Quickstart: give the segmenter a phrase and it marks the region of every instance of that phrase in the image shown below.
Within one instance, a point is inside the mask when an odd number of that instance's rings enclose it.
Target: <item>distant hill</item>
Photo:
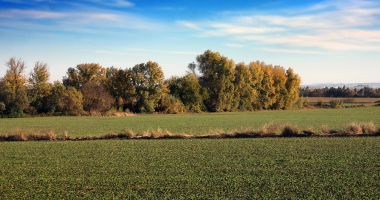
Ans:
[[[380,83],[314,83],[316,84],[301,85],[302,88],[305,87],[309,86],[311,88],[316,88],[333,87],[342,87],[344,86],[352,88],[356,86],[362,85],[363,86],[367,85],[372,88],[380,88]]]

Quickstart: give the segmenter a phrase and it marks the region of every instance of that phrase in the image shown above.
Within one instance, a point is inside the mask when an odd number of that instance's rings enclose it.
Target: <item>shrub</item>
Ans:
[[[310,105],[310,101],[308,97],[306,97],[303,103],[304,108],[305,107],[308,107]]]
[[[322,125],[322,126],[321,130],[323,134],[329,134],[330,133],[330,129],[328,125]]]
[[[319,99],[317,102],[316,106],[322,107],[323,105],[324,107],[324,103],[323,99]]]
[[[261,136],[266,136],[277,135],[279,131],[280,125],[277,123],[272,122],[268,124],[266,124],[258,131]]]
[[[295,125],[293,126],[287,123],[284,128],[282,132],[282,135],[285,137],[293,137],[298,135],[299,134],[299,130],[297,126]]]
[[[333,108],[337,108],[343,106],[343,100],[331,100],[330,103],[330,107]]]
[[[300,98],[296,100],[293,105],[294,108],[299,108],[300,109],[304,108],[303,100],[304,99]]]

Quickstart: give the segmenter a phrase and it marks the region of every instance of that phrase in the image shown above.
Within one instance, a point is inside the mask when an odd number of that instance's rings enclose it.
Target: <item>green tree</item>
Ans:
[[[202,75],[201,80],[201,85],[208,90],[209,98],[206,102],[208,107],[212,111],[227,111],[231,110],[234,96],[234,86],[233,82],[235,78],[234,65],[233,60],[228,60],[228,58],[220,55],[218,52],[215,53],[207,49],[202,55],[197,56],[196,61],[197,59],[198,68]]]
[[[91,81],[92,82],[100,82],[104,81],[105,77],[106,71],[103,67],[98,64],[92,63],[88,64],[80,64],[75,67],[77,68],[69,68],[67,72],[65,77],[63,77],[63,84],[67,87],[74,87],[79,90],[81,86],[86,83]]]
[[[198,112],[203,110],[204,111],[205,107],[203,103],[203,100],[208,98],[206,90],[203,89],[194,73],[191,73],[187,74],[183,77],[172,77],[168,80],[166,81],[171,94],[177,98],[180,98],[181,102],[190,110],[192,110]]]
[[[134,85],[133,84],[133,74],[130,70],[126,69],[124,70],[111,67],[112,68],[107,68],[106,73],[106,77],[103,82],[103,84],[107,91],[114,97],[116,106],[120,108],[124,108],[124,105],[130,105],[132,106],[136,89]]]
[[[17,61],[15,57],[11,57],[8,62],[5,63],[8,68],[5,75],[3,79],[12,89],[13,91],[24,90],[26,85],[27,79],[26,75],[24,73],[26,68],[26,64],[25,63],[20,57]]]
[[[154,112],[157,107],[159,102],[168,92],[167,86],[164,82],[164,74],[161,67],[157,64],[159,63],[149,61],[145,65],[144,63],[136,65],[130,70],[133,76],[132,78],[132,82],[136,90],[134,101],[135,105],[131,108],[138,112]]]
[[[31,92],[41,98],[50,94],[51,90],[51,88],[48,81],[50,76],[49,69],[47,63],[45,63],[37,61],[33,70],[30,74],[30,76],[29,81],[32,86]]]
[[[83,108],[83,96],[81,92],[77,90],[73,87],[69,87],[62,93],[61,97],[62,103],[62,108],[63,112],[74,115],[80,115],[84,113]]]
[[[11,117],[17,117],[24,116],[24,112],[29,106],[29,100],[27,96],[27,94],[25,90],[21,90],[13,91],[12,87],[10,86],[5,82],[0,82],[0,113],[7,115]]]

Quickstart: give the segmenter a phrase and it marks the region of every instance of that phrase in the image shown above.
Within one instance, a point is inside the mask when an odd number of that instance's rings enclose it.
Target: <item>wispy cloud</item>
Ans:
[[[65,11],[59,12],[34,10],[9,9],[0,11],[0,26],[5,27],[10,27],[23,29],[44,30],[69,31],[82,32],[97,32],[104,28],[131,29],[159,29],[161,25],[155,21],[124,12],[108,12],[107,10],[83,11],[82,10],[76,11]]]
[[[120,7],[129,7],[134,6],[134,3],[130,2],[131,1],[119,0],[87,0],[87,1],[95,3],[109,6]]]
[[[277,44],[282,45],[290,49],[297,47],[318,48],[318,51],[312,51],[308,53],[320,53],[322,49],[334,51],[380,51],[380,2],[359,0],[350,0],[348,1],[328,1],[295,11],[289,10],[274,13],[266,12],[269,14],[249,14],[253,12],[230,12],[224,15],[225,18],[215,21],[184,21],[176,22],[180,25],[199,31],[198,36],[203,37],[226,37],[231,40],[242,41],[250,41],[265,44]]]
[[[114,52],[102,50],[96,50],[92,52],[102,54],[115,55],[130,56],[145,56],[147,55],[141,54],[134,54],[122,52]]]
[[[282,49],[266,48],[262,48],[261,50],[265,51],[274,52],[288,53],[305,54],[327,54],[322,52],[316,51],[312,51],[296,49]]]
[[[236,44],[224,44],[224,46],[233,47],[241,48],[246,47],[244,45]]]
[[[144,49],[132,48],[128,48],[130,49],[126,49],[124,50],[132,51],[136,51],[153,52],[159,53],[172,54],[183,54],[194,55],[198,55],[203,52],[194,52],[178,51],[164,51],[158,50]]]
[[[197,30],[201,30],[203,29],[199,27],[202,25],[198,23],[194,23],[185,21],[177,21],[177,24],[181,25],[179,26],[183,26],[193,29]]]

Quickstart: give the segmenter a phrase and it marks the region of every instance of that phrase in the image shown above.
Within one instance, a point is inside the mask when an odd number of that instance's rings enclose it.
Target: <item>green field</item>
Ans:
[[[380,199],[380,137],[346,137],[344,138],[277,138],[243,139],[203,139],[181,140],[108,140],[68,142],[0,142],[0,195],[2,199],[15,198],[21,199],[72,198],[167,198],[175,199],[184,198],[228,198],[232,199],[273,198],[285,199],[289,198],[356,199]]]
[[[261,128],[264,124],[272,122],[277,122],[281,124],[289,123],[297,125],[303,130],[313,126],[316,131],[320,130],[322,124],[326,124],[335,129],[343,129],[348,124],[352,122],[373,122],[380,126],[380,107],[367,107],[365,108],[331,109],[297,110],[283,111],[242,112],[217,113],[195,114],[163,115],[141,115],[125,117],[46,117],[30,118],[0,119],[0,134],[7,134],[17,129],[43,131],[52,131],[57,135],[61,135],[64,131],[68,131],[68,135],[73,137],[80,136],[98,136],[105,135],[109,130],[118,133],[125,129],[131,129],[136,133],[147,130],[160,128],[164,130],[166,129],[173,133],[200,134],[206,134],[212,129],[222,129],[226,131],[238,130],[249,127],[256,129]]]

